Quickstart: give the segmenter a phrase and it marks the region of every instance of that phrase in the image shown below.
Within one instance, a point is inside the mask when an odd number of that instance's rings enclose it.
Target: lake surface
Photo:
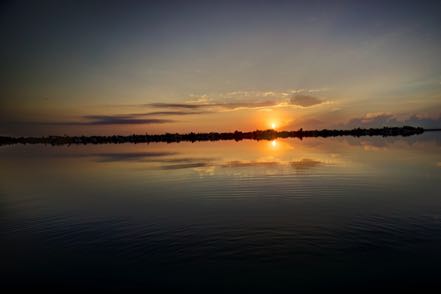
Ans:
[[[141,288],[164,290],[199,290],[204,293],[251,291],[258,292],[348,289],[369,290],[385,288],[396,290],[415,288],[420,290],[440,286],[441,258],[441,136],[435,132],[406,138],[316,138],[261,141],[63,146],[26,145],[4,146],[0,148],[0,218],[1,274],[3,287],[84,288]]]

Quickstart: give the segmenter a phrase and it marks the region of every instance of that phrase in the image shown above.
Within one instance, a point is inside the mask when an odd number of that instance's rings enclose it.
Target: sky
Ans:
[[[331,1],[257,1],[3,1],[0,5],[0,30],[2,38],[0,53],[0,135],[73,135],[227,131],[275,128],[281,130],[368,127],[378,127],[404,124],[427,127],[441,127],[441,1]]]

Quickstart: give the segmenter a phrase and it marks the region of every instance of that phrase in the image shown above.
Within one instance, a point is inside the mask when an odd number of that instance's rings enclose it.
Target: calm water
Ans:
[[[375,288],[401,289],[411,287],[420,289],[439,286],[441,270],[441,137],[436,133],[408,138],[352,138],[230,142],[81,146],[9,146],[0,148],[0,210],[1,282],[3,287],[138,288],[170,290],[194,289],[206,292],[250,290],[260,291],[353,288],[364,290]]]

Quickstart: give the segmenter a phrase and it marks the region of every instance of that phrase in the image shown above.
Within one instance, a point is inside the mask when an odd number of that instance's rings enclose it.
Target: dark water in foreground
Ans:
[[[440,286],[441,262],[441,140],[437,133],[407,138],[348,138],[234,142],[81,146],[8,146],[0,148],[0,237],[1,283],[3,287],[104,288],[139,288],[170,290],[200,290],[204,292],[237,292],[243,290],[269,292],[280,289],[291,291],[349,289],[365,290],[385,288],[397,290],[412,288],[421,290]]]

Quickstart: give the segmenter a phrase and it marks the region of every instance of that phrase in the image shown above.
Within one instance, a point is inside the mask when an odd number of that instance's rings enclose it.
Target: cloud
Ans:
[[[355,118],[350,119],[346,125],[346,127],[357,128],[355,127],[372,128],[387,126],[396,126],[404,124],[398,121],[396,117],[392,114],[379,112],[380,113],[366,113],[363,117]]]
[[[423,117],[416,115],[414,115],[409,118],[405,121],[406,124],[414,126],[419,126],[427,128],[441,128],[441,114],[437,117],[432,117],[434,118],[428,117]]]
[[[201,109],[218,108],[231,110],[242,109],[251,109],[276,106],[281,102],[274,100],[266,100],[264,101],[243,101],[239,102],[233,101],[235,102],[208,102],[199,104],[193,103],[195,102],[189,103],[156,103],[146,104],[143,106],[155,107],[153,108],[172,109],[177,109],[181,108],[188,109]],[[194,112],[188,114],[196,114]]]
[[[399,126],[408,125],[416,127],[433,128],[441,128],[441,114],[437,116],[433,117],[427,117],[419,115],[413,115],[405,119],[399,119],[396,115],[389,113],[380,112],[376,113],[368,113],[361,117],[352,119],[342,126],[346,128],[355,128],[359,127],[366,128],[375,128],[387,126]]]
[[[262,101],[242,102],[235,102],[219,103],[215,103],[211,105],[213,106],[231,110],[240,109],[252,109],[268,107],[276,106],[280,103],[277,101],[271,101],[267,100],[269,101]]]
[[[158,102],[134,105],[124,105],[132,107],[144,107],[171,110],[169,111],[161,111],[146,113],[144,115],[153,115],[157,114],[172,115],[180,115],[203,114],[208,109],[212,111],[232,110],[243,109],[256,109],[268,107],[285,106],[297,106],[308,107],[324,103],[321,99],[311,95],[306,95],[311,93],[327,91],[327,89],[295,89],[297,90],[275,91],[235,91],[224,93],[195,95],[197,94],[190,94],[190,100],[183,102]],[[179,110],[193,110],[193,112],[179,112]]]
[[[302,94],[296,94],[291,97],[290,102],[293,106],[294,105],[305,107],[309,107],[323,103],[323,101],[318,98],[314,96]]]
[[[137,118],[136,116],[124,115],[123,116],[119,115],[108,115],[104,116],[98,115],[88,115],[83,117],[90,120],[79,124],[88,125],[107,125],[130,124],[157,124],[173,122],[172,120],[164,119],[160,119],[148,118],[150,119]]]
[[[188,109],[195,109],[202,108],[208,106],[205,104],[199,104],[179,103],[151,103],[149,104],[144,104],[144,106],[146,106],[156,108],[168,108],[177,109],[181,108]]]
[[[138,113],[130,114],[133,116],[177,116],[194,115],[212,113],[209,111],[155,111],[157,112]]]
[[[139,115],[87,115],[81,117],[82,120],[75,121],[71,121],[45,122],[29,122],[25,124],[49,125],[70,126],[85,126],[108,125],[126,125],[149,124],[161,124],[175,122],[175,120],[166,119],[150,118],[139,118]]]
[[[80,117],[76,120],[67,121],[63,121],[41,122],[43,121],[14,122],[14,124],[22,125],[59,126],[88,126],[111,125],[129,125],[152,124],[163,124],[176,122],[176,120],[167,118],[157,118],[157,117],[180,116],[184,116],[204,114],[208,114],[213,112],[208,110],[200,111],[181,111],[157,111],[142,113],[122,114],[100,115],[85,115]]]
[[[159,118],[151,118],[149,117],[166,116],[184,116],[189,115],[206,114],[211,112],[209,111],[157,111],[155,112],[124,114],[102,115],[87,115],[80,117],[78,121],[54,122],[41,122],[36,124],[49,125],[61,125],[72,126],[77,125],[82,126],[105,125],[125,125],[148,124],[161,124],[175,122],[175,120]]]

